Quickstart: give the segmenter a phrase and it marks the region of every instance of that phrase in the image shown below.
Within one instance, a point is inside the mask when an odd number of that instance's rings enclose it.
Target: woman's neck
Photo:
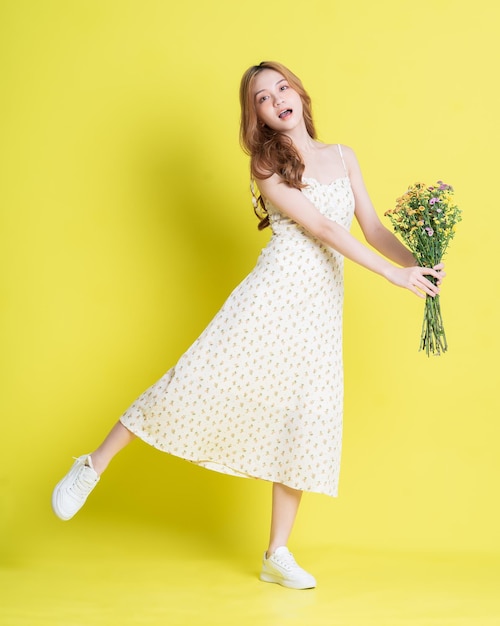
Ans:
[[[306,129],[305,124],[303,124],[284,134],[286,134],[292,141],[294,145],[300,153],[304,155],[313,150],[317,148],[317,143],[309,134]]]

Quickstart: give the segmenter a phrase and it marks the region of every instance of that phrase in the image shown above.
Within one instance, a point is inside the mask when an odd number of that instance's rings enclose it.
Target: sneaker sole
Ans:
[[[261,573],[259,577],[261,581],[266,582],[278,584],[285,587],[298,590],[313,589],[317,585],[303,585],[298,582],[291,581],[287,581],[282,578],[281,577],[266,573]]]
[[[58,501],[59,490],[63,482],[65,481],[66,477],[64,477],[55,487],[52,495],[51,502],[52,509],[54,513],[59,519],[63,521],[67,521],[71,519],[75,514],[68,516],[62,513],[58,506],[57,499]]]

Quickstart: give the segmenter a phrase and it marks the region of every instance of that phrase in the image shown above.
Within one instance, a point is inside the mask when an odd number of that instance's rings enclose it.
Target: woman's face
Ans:
[[[265,69],[256,75],[253,85],[254,104],[257,116],[260,121],[276,131],[285,132],[292,130],[298,125],[303,123],[303,109],[301,97],[290,85],[283,75],[273,69]]]

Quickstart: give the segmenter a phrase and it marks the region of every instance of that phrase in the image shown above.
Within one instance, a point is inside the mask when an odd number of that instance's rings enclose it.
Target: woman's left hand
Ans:
[[[440,290],[439,288],[445,275],[443,269],[445,264],[441,263],[432,268],[428,268],[416,266],[412,267],[402,268],[393,267],[387,276],[389,281],[398,286],[408,289],[418,296],[425,299],[426,295],[433,297],[439,294]],[[436,284],[427,278],[427,276],[433,276],[436,280]]]

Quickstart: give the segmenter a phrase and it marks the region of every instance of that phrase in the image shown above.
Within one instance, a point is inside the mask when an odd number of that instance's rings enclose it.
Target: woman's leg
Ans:
[[[273,554],[278,547],[286,546],[295,520],[301,499],[302,491],[296,490],[279,483],[274,483],[272,495],[272,513],[270,539],[267,556]]]
[[[98,475],[102,474],[114,456],[133,440],[137,437],[130,431],[119,421],[118,421],[98,448],[90,454],[93,467]]]
[[[136,437],[119,422],[117,422],[101,445],[91,454],[84,455],[76,459],[70,470],[56,486],[52,495],[52,507],[55,514],[62,520],[69,520],[80,510],[99,481],[102,473],[107,467],[112,458]]]
[[[260,577],[261,581],[276,583],[293,589],[308,589],[313,588],[317,585],[314,577],[299,566],[286,546],[296,517],[301,498],[302,492],[278,483],[273,483],[273,489],[271,529],[269,547],[264,557]]]

